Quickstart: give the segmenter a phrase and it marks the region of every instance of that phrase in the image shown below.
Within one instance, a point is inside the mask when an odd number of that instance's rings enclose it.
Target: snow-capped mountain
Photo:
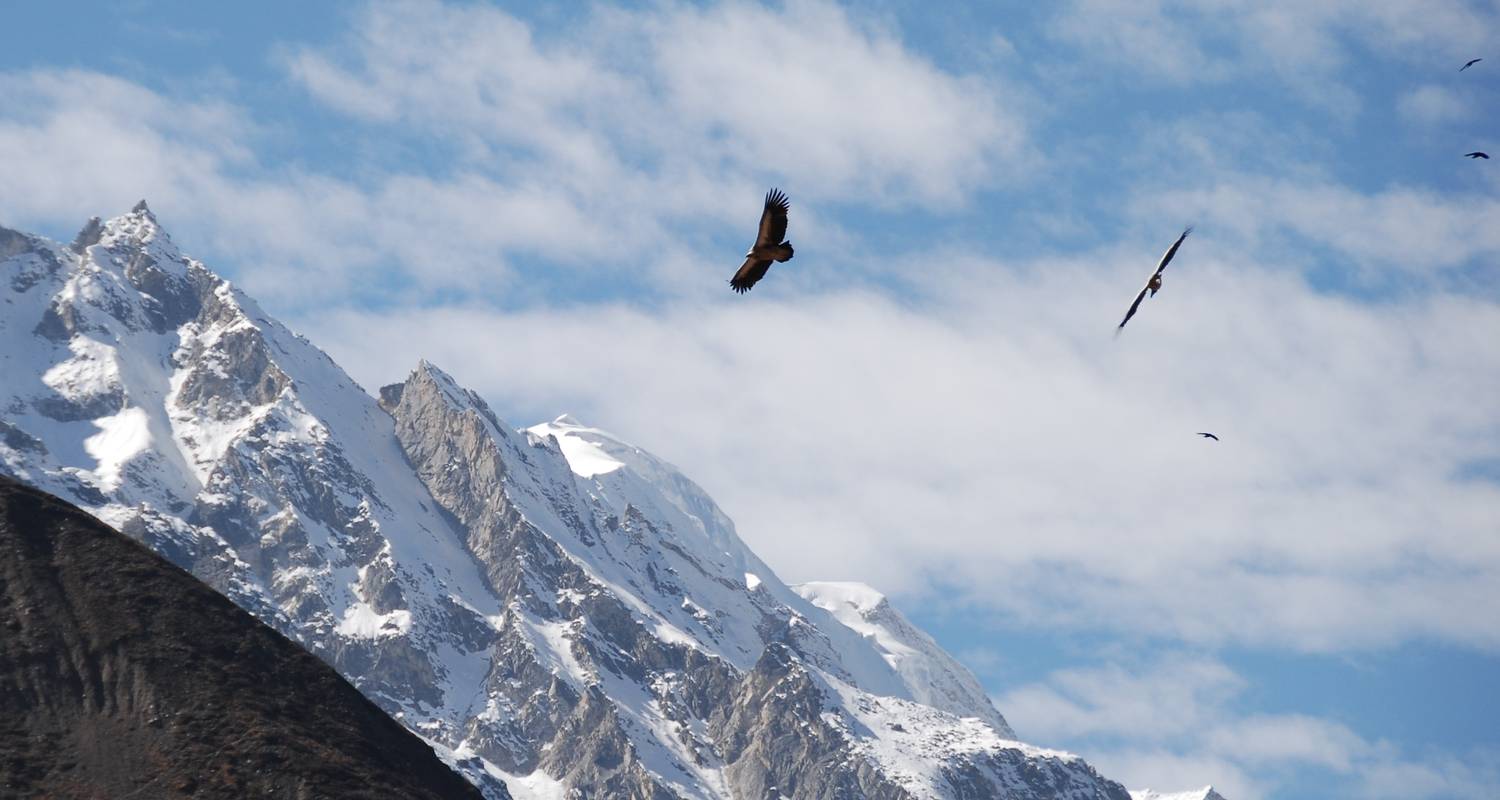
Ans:
[[[786,585],[740,541],[731,522],[704,492],[670,464],[566,416],[528,429],[513,429],[446,373],[423,361],[403,383],[380,389],[378,403],[317,348],[269,317],[247,296],[178,250],[143,202],[126,216],[89,223],[70,246],[0,228],[0,470],[76,503],[171,559],[312,650],[434,747],[490,796],[681,797],[1031,797],[1127,799],[1127,793],[1073,755],[1021,745],[970,674],[868,587],[843,584]]]

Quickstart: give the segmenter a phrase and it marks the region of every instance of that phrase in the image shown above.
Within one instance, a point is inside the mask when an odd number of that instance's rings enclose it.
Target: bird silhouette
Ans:
[[[1483,60],[1482,58],[1476,58],[1467,62],[1459,71],[1461,72],[1467,69],[1476,63]]]
[[[1203,438],[1211,439],[1215,441],[1219,441],[1219,437],[1214,434],[1206,432],[1199,432],[1196,434]]]
[[[1193,228],[1189,226],[1170,247],[1162,257],[1147,284],[1140,291],[1116,330],[1116,336],[1136,313],[1141,303],[1149,293],[1153,297],[1162,286],[1162,273],[1188,235],[1192,232]]]
[[[738,293],[745,293],[766,274],[773,261],[784,262],[792,258],[794,253],[791,243],[784,240],[788,222],[789,201],[784,193],[774,187],[766,196],[756,240],[746,255],[746,260],[730,281],[732,289]]]
[[[1472,159],[1484,159],[1488,160],[1490,156],[1484,152],[1477,151],[1465,154],[1465,157]]]

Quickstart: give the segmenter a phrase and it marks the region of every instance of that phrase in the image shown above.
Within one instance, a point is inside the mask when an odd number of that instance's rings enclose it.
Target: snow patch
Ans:
[[[583,437],[588,434],[610,436],[603,431],[582,426],[571,415],[563,414],[550,423],[543,423],[527,428],[528,432],[543,438],[550,434],[555,437],[571,470],[580,477],[589,478],[612,472],[623,467],[624,463],[611,457],[601,446]]]
[[[922,797],[943,797],[947,788],[943,765],[957,762],[978,764],[978,755],[999,750],[1015,751],[1027,760],[1051,760],[1066,763],[1078,762],[1078,756],[1062,751],[1035,747],[1000,736],[994,728],[977,718],[959,718],[921,703],[870,694],[823,673],[822,677],[838,699],[824,716],[826,722],[845,731],[857,753],[880,765],[884,773],[912,793]],[[1004,775],[993,775],[1002,786],[1008,783]],[[861,730],[862,735],[855,737],[852,730]]]
[[[554,673],[565,678],[581,691],[594,682],[593,678],[572,652],[572,640],[574,633],[574,623],[545,621],[522,614],[517,618],[521,630],[526,633],[540,661]]]
[[[409,631],[412,623],[412,616],[410,610],[398,609],[383,615],[378,613],[365,602],[356,602],[346,609],[342,618],[335,630],[338,634],[352,638],[376,639],[389,636],[404,635]]]
[[[101,431],[84,441],[85,451],[99,463],[95,473],[105,491],[113,491],[120,486],[122,469],[128,461],[151,446],[152,438],[149,428],[149,416],[143,408],[127,408],[112,416],[100,418],[93,422]]]
[[[1150,789],[1130,790],[1131,800],[1224,800],[1223,796],[1216,792],[1211,785],[1196,790],[1170,793],[1160,793]]]
[[[73,357],[59,363],[44,372],[42,382],[66,398],[79,399],[105,393],[120,386],[120,376],[114,347],[83,336],[75,336],[68,344]]]
[[[507,789],[515,800],[565,800],[568,791],[562,782],[548,775],[539,768],[528,775],[516,776],[497,770],[493,771],[505,784]]]

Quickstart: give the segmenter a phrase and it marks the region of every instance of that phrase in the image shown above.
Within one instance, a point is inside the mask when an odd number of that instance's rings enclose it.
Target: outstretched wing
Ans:
[[[1467,69],[1477,62],[1482,61],[1482,58],[1476,58],[1467,62],[1459,71],[1463,71]]]
[[[1146,295],[1148,291],[1149,287],[1143,287],[1131,305],[1124,318],[1117,328],[1117,334],[1135,314]]]
[[[1155,274],[1160,274],[1172,259],[1187,236],[1192,232],[1193,228],[1189,225],[1184,231],[1165,253],[1161,259],[1156,269]]]
[[[779,189],[773,189],[766,196],[763,212],[754,249],[759,249],[775,246],[785,240],[788,223],[789,200]]]
[[[1490,158],[1486,153],[1477,151],[1465,154],[1465,157],[1468,157],[1472,159],[1488,159]]]
[[[731,286],[735,292],[740,293],[746,292],[765,276],[772,262],[768,260],[759,260],[748,258],[730,281]]]
[[[1198,432],[1197,436],[1198,435],[1205,438],[1212,439],[1215,441],[1219,441],[1219,437],[1211,433],[1207,432]]]

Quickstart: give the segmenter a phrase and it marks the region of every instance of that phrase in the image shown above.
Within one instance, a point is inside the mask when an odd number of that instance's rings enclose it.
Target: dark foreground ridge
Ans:
[[[185,572],[68,503],[0,475],[0,796],[68,798],[480,798],[478,791],[444,765],[431,750],[324,664]]]

